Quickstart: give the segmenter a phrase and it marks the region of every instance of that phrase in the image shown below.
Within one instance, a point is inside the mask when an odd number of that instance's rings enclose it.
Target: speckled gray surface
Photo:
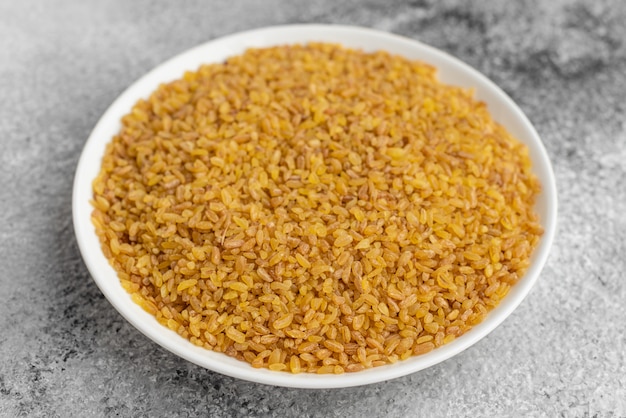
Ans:
[[[350,0],[187,2],[64,0],[32,1],[0,1],[0,220],[0,328],[0,416],[303,416],[405,417],[511,416],[626,417],[626,182],[626,3],[621,0],[581,1],[360,1]],[[450,52],[485,73],[513,97],[536,125],[553,162],[559,191],[559,228],[553,251],[537,285],[515,313],[491,335],[457,357],[413,375],[383,383],[342,390],[311,391],[270,387],[241,381],[215,374],[179,359],[142,336],[109,305],[90,278],[78,252],[71,223],[71,189],[75,166],[88,134],[109,104],[134,80],[160,62],[199,43],[233,32],[268,25],[299,22],[342,23],[373,27],[409,36]]]

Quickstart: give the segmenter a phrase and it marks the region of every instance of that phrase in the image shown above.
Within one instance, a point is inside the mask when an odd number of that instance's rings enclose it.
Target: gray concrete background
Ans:
[[[583,1],[355,1],[163,1],[1,0],[0,5],[0,291],[0,416],[195,416],[410,417],[507,416],[626,417],[626,276],[626,121],[626,2],[619,0]],[[558,234],[551,256],[535,288],[514,314],[487,338],[457,357],[416,374],[388,382],[343,390],[310,391],[269,387],[221,376],[179,359],[142,336],[109,305],[90,278],[77,249],[71,223],[71,188],[75,167],[86,138],[105,109],[133,81],[159,63],[195,45],[223,35],[260,26],[299,22],[337,23],[367,26],[402,34],[450,52],[486,74],[512,96],[532,120],[544,141],[556,171],[560,202]]]

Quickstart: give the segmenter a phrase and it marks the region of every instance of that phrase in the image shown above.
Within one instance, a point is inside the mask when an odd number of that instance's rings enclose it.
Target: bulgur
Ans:
[[[122,120],[122,129],[107,147],[100,173],[94,182],[93,221],[104,252],[133,299],[161,323],[197,345],[276,371],[327,373],[351,372],[391,363],[428,352],[455,339],[480,322],[522,276],[543,230],[532,207],[541,187],[532,173],[527,149],[491,118],[485,105],[472,97],[472,91],[438,83],[434,67],[383,52],[367,53],[335,45],[316,43],[249,50],[222,63],[206,65],[158,88],[147,100],[140,100]]]

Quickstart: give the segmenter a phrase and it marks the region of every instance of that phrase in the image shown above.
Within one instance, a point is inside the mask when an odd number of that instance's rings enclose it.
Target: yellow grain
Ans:
[[[452,341],[481,321],[506,295],[530,265],[530,258],[543,230],[532,207],[541,187],[532,172],[527,150],[491,118],[485,105],[473,98],[470,91],[438,83],[434,67],[381,52],[365,53],[330,44],[310,44],[249,50],[225,63],[209,64],[161,86],[149,97],[136,103],[122,121],[122,126],[105,151],[100,172],[93,182],[92,219],[105,254],[134,302],[192,343],[274,371],[338,374],[363,370],[424,354]]]

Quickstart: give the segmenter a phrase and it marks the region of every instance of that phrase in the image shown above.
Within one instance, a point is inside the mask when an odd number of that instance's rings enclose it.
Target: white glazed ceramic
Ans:
[[[101,118],[86,143],[76,171],[73,194],[73,221],[78,244],[86,265],[99,288],[114,307],[143,334],[173,353],[207,369],[238,378],[273,385],[304,388],[332,388],[362,385],[391,379],[413,373],[441,362],[463,351],[487,335],[508,317],[522,301],[536,281],[547,258],[556,231],[557,195],[554,176],[547,153],[536,131],[517,105],[499,88],[484,76],[459,60],[441,51],[413,40],[383,32],[363,28],[329,25],[292,25],[258,29],[227,36],[196,47],[160,65],[133,84],[115,101]],[[338,375],[292,374],[253,368],[244,362],[195,346],[157,322],[155,318],[133,303],[130,296],[121,286],[116,274],[104,256],[90,219],[92,208],[89,202],[92,196],[92,181],[98,174],[106,145],[121,128],[120,120],[139,98],[145,98],[162,83],[180,78],[186,70],[196,70],[202,63],[221,62],[230,56],[239,54],[249,47],[265,47],[288,43],[304,43],[308,41],[332,42],[368,51],[383,50],[412,59],[418,59],[435,66],[440,80],[448,84],[475,88],[477,98],[487,103],[491,114],[517,138],[529,147],[534,171],[542,183],[543,189],[536,206],[545,232],[533,256],[532,263],[526,274],[513,288],[497,308],[490,312],[484,321],[469,332],[452,342],[429,353],[396,363],[360,372]]]

